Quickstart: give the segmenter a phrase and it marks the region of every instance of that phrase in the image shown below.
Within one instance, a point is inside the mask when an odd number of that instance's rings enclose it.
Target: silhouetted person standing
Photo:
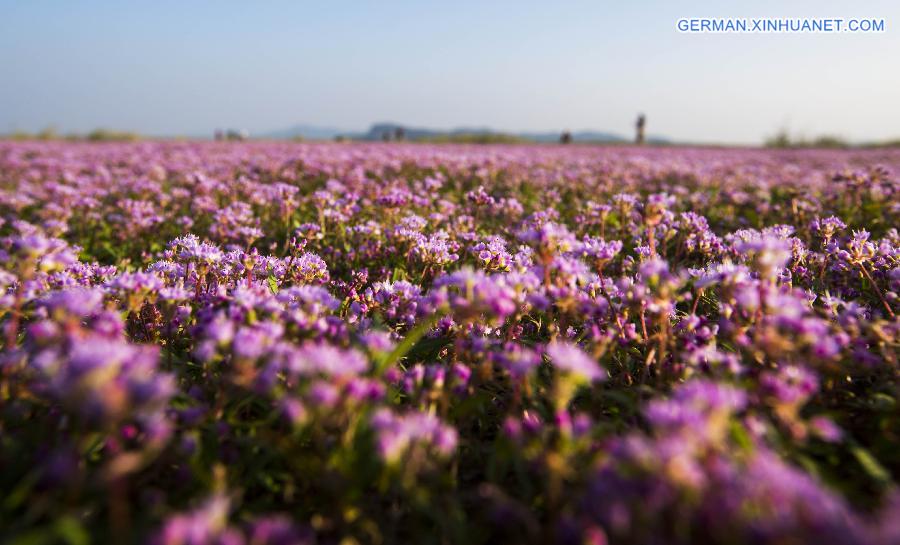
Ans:
[[[636,144],[640,145],[644,144],[645,140],[645,130],[646,118],[644,114],[639,114],[636,124]]]
[[[572,136],[570,132],[568,131],[564,131],[561,135],[560,139],[560,143],[563,144],[568,144],[572,142]]]

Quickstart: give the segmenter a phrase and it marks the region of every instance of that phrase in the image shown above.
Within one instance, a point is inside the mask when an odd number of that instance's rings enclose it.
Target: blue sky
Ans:
[[[839,2],[803,0],[770,2],[572,1],[457,1],[279,2],[179,1],[133,2],[0,0],[0,132],[56,127],[60,131],[85,131],[100,126],[159,135],[205,135],[221,125],[261,132],[301,123],[359,130],[378,120],[430,127],[487,126],[505,130],[603,129],[630,135],[637,112],[647,112],[649,132],[694,142],[757,143],[783,126],[805,136],[832,134],[858,141],[900,137],[900,1]],[[760,35],[688,35],[676,33],[677,18],[696,17],[881,17],[887,28],[882,34]]]

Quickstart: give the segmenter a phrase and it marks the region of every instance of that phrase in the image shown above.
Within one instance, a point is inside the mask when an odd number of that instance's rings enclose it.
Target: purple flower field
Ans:
[[[900,231],[900,150],[814,151],[558,146],[445,146],[382,144],[0,142],[0,543],[207,545],[560,543],[565,544],[900,544]]]

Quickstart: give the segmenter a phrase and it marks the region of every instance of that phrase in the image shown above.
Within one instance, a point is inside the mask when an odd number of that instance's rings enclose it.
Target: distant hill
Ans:
[[[257,135],[261,138],[282,139],[290,139],[300,137],[311,140],[331,140],[340,136],[351,140],[374,141],[383,141],[386,134],[388,139],[393,140],[400,131],[405,141],[455,142],[522,142],[551,143],[558,142],[562,131],[532,132],[508,132],[498,131],[485,127],[463,127],[447,130],[412,127],[391,122],[374,123],[365,133],[356,133],[329,128],[306,125],[298,125],[290,128]],[[632,140],[621,135],[609,132],[586,130],[571,132],[573,142],[612,143],[626,143]],[[671,140],[656,136],[649,136],[647,142],[657,144],[670,144]]]

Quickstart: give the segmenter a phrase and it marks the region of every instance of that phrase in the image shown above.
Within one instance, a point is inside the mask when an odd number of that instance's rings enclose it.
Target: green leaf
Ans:
[[[56,521],[56,533],[64,541],[70,545],[86,545],[90,543],[90,536],[78,520],[70,516],[64,516]]]
[[[274,276],[270,274],[267,278],[267,283],[270,290],[273,294],[277,294],[279,290],[278,289],[278,285],[276,280]]]
[[[737,422],[732,422],[730,429],[730,433],[732,438],[741,449],[747,452],[751,452],[753,449],[753,442],[744,426]]]
[[[14,490],[9,493],[4,500],[3,505],[5,509],[11,510],[22,504],[28,497],[32,489],[39,479],[39,473],[35,472],[31,472],[24,477],[19,483]]]
[[[861,446],[856,445],[851,448],[852,453],[867,474],[879,483],[891,483],[891,477],[889,473],[868,450]]]
[[[378,372],[381,372],[402,359],[413,347],[434,325],[438,319],[438,315],[434,314],[418,324],[412,329],[407,334],[404,338],[386,358],[378,364]]]

